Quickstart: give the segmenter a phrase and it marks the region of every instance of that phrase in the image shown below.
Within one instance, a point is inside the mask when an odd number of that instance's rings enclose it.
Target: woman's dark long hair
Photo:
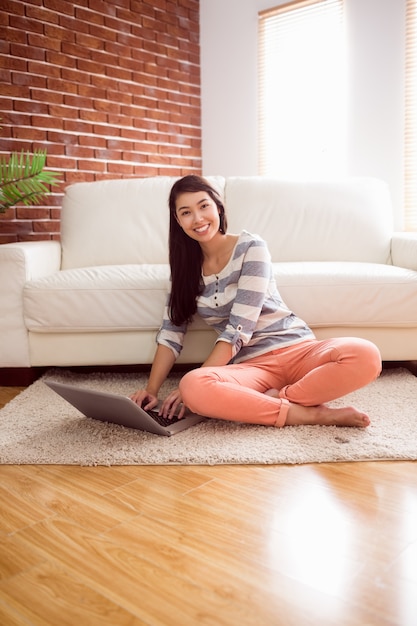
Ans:
[[[203,257],[201,248],[198,242],[192,239],[185,233],[177,221],[176,204],[178,196],[184,193],[205,191],[219,208],[220,224],[219,230],[222,234],[226,234],[227,224],[224,206],[218,192],[203,178],[196,175],[188,175],[175,182],[171,190],[169,198],[170,219],[169,236],[169,259],[171,271],[171,291],[169,303],[169,316],[172,322],[176,325],[191,321],[197,307],[196,300],[202,289],[202,282],[201,278]]]

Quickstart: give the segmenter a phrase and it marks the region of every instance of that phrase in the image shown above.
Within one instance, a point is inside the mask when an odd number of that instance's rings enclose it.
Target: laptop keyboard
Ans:
[[[174,416],[171,418],[167,418],[163,416],[158,414],[158,411],[152,410],[147,410],[146,413],[147,413],[159,424],[164,427],[172,425],[179,421],[179,420],[178,416]]]

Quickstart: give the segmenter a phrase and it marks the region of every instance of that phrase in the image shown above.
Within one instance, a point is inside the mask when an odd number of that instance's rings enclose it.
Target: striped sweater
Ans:
[[[197,311],[207,324],[215,329],[218,335],[217,341],[224,341],[232,345],[232,362],[238,363],[279,348],[285,347],[315,337],[306,323],[292,313],[283,302],[278,291],[273,277],[270,253],[265,242],[259,236],[243,231],[240,235],[228,264],[218,274],[202,277],[204,287],[202,293],[197,299]],[[177,358],[181,350],[187,325],[176,326],[170,321],[166,305],[162,324],[157,336],[157,342],[172,349]]]

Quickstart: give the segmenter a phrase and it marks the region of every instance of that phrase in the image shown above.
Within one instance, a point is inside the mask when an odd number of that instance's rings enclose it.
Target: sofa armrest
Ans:
[[[1,321],[0,330],[0,367],[30,367],[30,361],[27,331],[24,323],[23,308],[23,287],[27,281],[38,278],[59,271],[61,263],[61,244],[56,241],[43,241],[39,242],[27,242],[4,244],[0,246],[0,317]]]
[[[393,234],[391,242],[391,257],[393,265],[417,271],[417,232],[398,232]]]

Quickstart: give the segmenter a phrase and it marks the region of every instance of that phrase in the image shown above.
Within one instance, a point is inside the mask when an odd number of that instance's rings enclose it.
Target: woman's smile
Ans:
[[[210,224],[206,224],[202,226],[200,226],[194,229],[198,234],[204,234],[209,230],[210,226]]]

